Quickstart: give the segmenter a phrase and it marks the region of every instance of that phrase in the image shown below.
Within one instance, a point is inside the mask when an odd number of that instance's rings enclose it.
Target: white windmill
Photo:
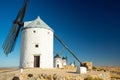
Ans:
[[[20,67],[33,67],[48,68],[53,68],[53,30],[38,17],[36,20],[25,22],[23,27],[22,30],[22,39],[21,48],[21,52]]]
[[[23,22],[23,20],[25,13],[28,1],[29,0],[25,0],[25,3],[22,8],[19,12],[16,19],[15,20],[13,24],[13,26],[10,32],[3,45],[3,49],[5,54],[7,55],[11,52],[13,51],[15,44],[17,38],[20,31],[21,29],[22,33],[22,38],[21,36],[22,40],[21,43],[20,60],[20,66],[21,68],[32,67],[49,68],[53,68],[53,37],[54,33],[53,35],[53,30],[38,17],[36,20],[25,22]]]

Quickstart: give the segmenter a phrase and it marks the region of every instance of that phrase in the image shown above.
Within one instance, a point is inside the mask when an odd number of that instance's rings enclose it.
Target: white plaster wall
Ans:
[[[54,66],[56,69],[58,64],[59,65],[59,69],[60,68],[64,67],[62,65],[62,58],[54,58]]]
[[[62,61],[62,65],[65,66],[66,64],[66,60],[64,58]]]
[[[51,30],[43,28],[27,28],[22,30],[22,35],[21,48],[21,52],[20,63],[20,67],[24,67],[22,68],[29,67],[34,67],[34,55],[40,55],[40,68],[53,68],[53,32]],[[35,46],[37,43],[39,46],[37,49]],[[35,34],[34,32],[35,30]]]

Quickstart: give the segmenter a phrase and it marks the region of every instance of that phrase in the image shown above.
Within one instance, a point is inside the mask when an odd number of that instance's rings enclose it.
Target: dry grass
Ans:
[[[76,67],[66,66],[64,68],[60,69],[47,69],[33,68],[28,68],[23,70],[23,74],[22,72],[21,74],[19,69],[12,68],[10,69],[0,69],[0,80],[12,80],[13,77],[18,76],[20,78],[22,79],[20,80],[24,80],[28,78],[28,74],[32,74],[34,77],[38,77],[39,74],[40,78],[42,76],[46,76],[50,77],[53,76],[51,77],[56,76],[59,78],[65,78],[67,80],[71,80],[69,79],[74,80],[83,80],[83,78],[86,78],[84,77],[89,75],[93,77],[95,78],[93,80],[101,80],[97,78],[94,77],[97,77],[97,75],[102,74],[107,74],[105,72],[93,71],[89,72],[86,74],[80,74],[76,73]],[[108,79],[103,79],[106,80],[110,80]]]
[[[98,78],[94,78],[90,76],[89,76],[83,80],[102,80],[104,79]]]
[[[111,78],[113,78],[120,79],[120,66],[117,67],[113,66],[104,66],[100,67],[102,66],[97,67],[99,66],[93,68],[99,71],[109,71],[110,73]]]

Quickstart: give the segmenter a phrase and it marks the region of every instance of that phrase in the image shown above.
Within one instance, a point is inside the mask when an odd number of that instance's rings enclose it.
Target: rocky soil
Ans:
[[[76,68],[66,69],[44,69],[36,68],[33,68],[29,69],[22,69],[24,70],[16,69],[1,69],[0,72],[0,80],[85,80],[83,79],[89,76],[94,77],[98,77],[103,79],[104,80],[110,80],[109,72],[105,72],[91,71],[86,74],[80,74],[76,73]]]

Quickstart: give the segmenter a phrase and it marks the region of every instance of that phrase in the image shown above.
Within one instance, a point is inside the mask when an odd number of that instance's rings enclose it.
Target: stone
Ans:
[[[87,68],[85,67],[81,67],[77,66],[77,71],[76,72],[80,74],[86,74],[87,72]]]
[[[53,74],[53,80],[57,80],[57,75],[55,74]]]
[[[20,68],[20,72],[22,75],[23,71],[23,70],[24,69]]]
[[[20,80],[19,77],[15,76],[14,76],[12,80]]]
[[[83,64],[87,69],[87,70],[91,71],[93,66],[92,67],[92,62],[83,62]]]
[[[28,77],[31,77],[29,78],[33,77],[33,74],[28,74]]]

